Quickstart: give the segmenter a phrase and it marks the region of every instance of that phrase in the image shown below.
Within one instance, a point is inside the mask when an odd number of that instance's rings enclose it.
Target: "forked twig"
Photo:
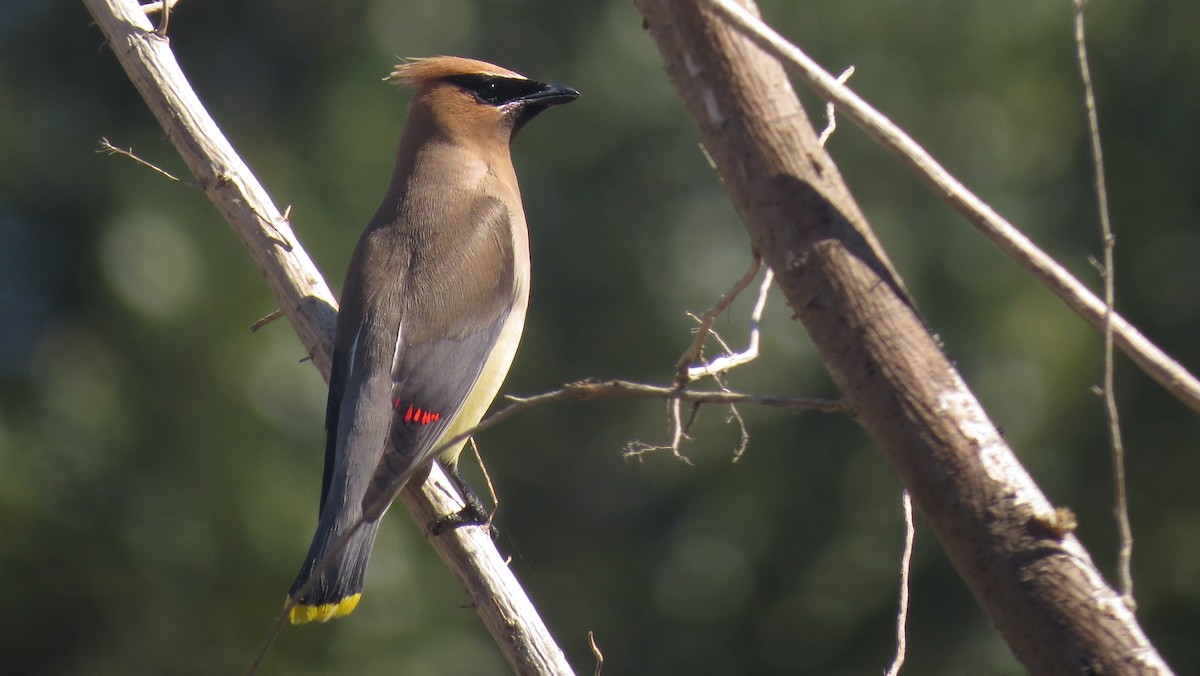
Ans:
[[[676,365],[676,386],[681,388],[687,384],[691,378],[690,367],[697,362],[701,361],[704,344],[711,330],[712,323],[723,313],[736,298],[753,280],[757,275],[762,265],[761,257],[755,256],[749,269],[718,301],[698,318],[699,324],[692,342],[681,356]]]
[[[715,376],[752,361],[758,357],[760,341],[760,323],[774,275],[773,271],[768,267],[761,283],[750,318],[750,330],[746,348],[739,352],[733,352],[726,346],[726,353],[712,360],[688,366],[686,373],[689,380],[693,380],[708,376]],[[707,331],[711,332],[712,318],[707,318]],[[697,318],[704,326],[704,320]]]

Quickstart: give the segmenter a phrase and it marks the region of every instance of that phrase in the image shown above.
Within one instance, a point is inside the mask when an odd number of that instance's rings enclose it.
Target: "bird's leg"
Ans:
[[[495,510],[487,511],[480,498],[462,476],[458,463],[447,466],[447,474],[459,492],[465,503],[463,508],[457,512],[440,518],[430,526],[430,532],[434,535],[439,535],[457,528],[470,525],[477,525],[486,526],[494,538],[497,532],[492,524]],[[476,458],[480,457],[476,448]],[[474,447],[473,438],[471,442]]]

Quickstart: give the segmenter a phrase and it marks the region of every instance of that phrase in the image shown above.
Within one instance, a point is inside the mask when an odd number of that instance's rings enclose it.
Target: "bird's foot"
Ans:
[[[468,499],[465,506],[457,512],[442,517],[430,524],[429,530],[432,535],[438,536],[461,527],[475,525],[486,527],[493,540],[497,535],[497,531],[492,523],[492,515],[487,512],[479,501],[475,499]]]

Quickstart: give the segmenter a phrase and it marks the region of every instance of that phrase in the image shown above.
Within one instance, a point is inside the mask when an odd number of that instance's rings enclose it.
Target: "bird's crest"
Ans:
[[[408,59],[395,67],[387,80],[398,83],[415,86],[458,75],[491,75],[510,78],[527,79],[523,75],[484,61],[451,56],[432,57]]]

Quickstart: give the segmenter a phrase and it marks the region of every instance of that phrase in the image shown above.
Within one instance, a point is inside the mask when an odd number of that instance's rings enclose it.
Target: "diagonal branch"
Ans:
[[[83,0],[122,66],[214,205],[234,229],[269,284],[277,300],[321,374],[328,380],[337,304],[324,279],[297,240],[289,224],[200,103],[180,69],[166,39],[155,32],[135,0]],[[433,547],[466,589],[472,605],[515,671],[522,674],[572,674],[572,670],[484,528],[462,528],[429,539]],[[401,497],[419,523],[429,523],[462,507],[441,468],[434,466],[423,486],[411,481]]]
[[[1058,512],[1022,466],[930,332],[801,107],[776,51],[729,20],[727,11],[713,9],[713,0],[634,0],[703,144],[751,237],[755,250],[775,272],[778,286],[814,344],[851,411],[899,477],[952,563],[1019,660],[1033,673],[1171,673],[1130,611],[1104,580],[1077,537],[1059,524]],[[756,18],[758,12],[750,0],[742,0],[743,14]],[[850,106],[838,99],[838,110],[849,116]]]
[[[796,76],[819,96],[836,104],[837,109],[883,147],[897,156],[942,198],[999,248],[1069,306],[1073,311],[1098,330],[1104,331],[1108,313],[1106,304],[1021,232],[963,185],[907,134],[769,26],[732,0],[700,0],[702,4],[713,7],[758,47],[778,58]],[[1111,327],[1116,344],[1147,374],[1188,407],[1200,413],[1200,381],[1143,335],[1138,329],[1118,314],[1111,313]]]

